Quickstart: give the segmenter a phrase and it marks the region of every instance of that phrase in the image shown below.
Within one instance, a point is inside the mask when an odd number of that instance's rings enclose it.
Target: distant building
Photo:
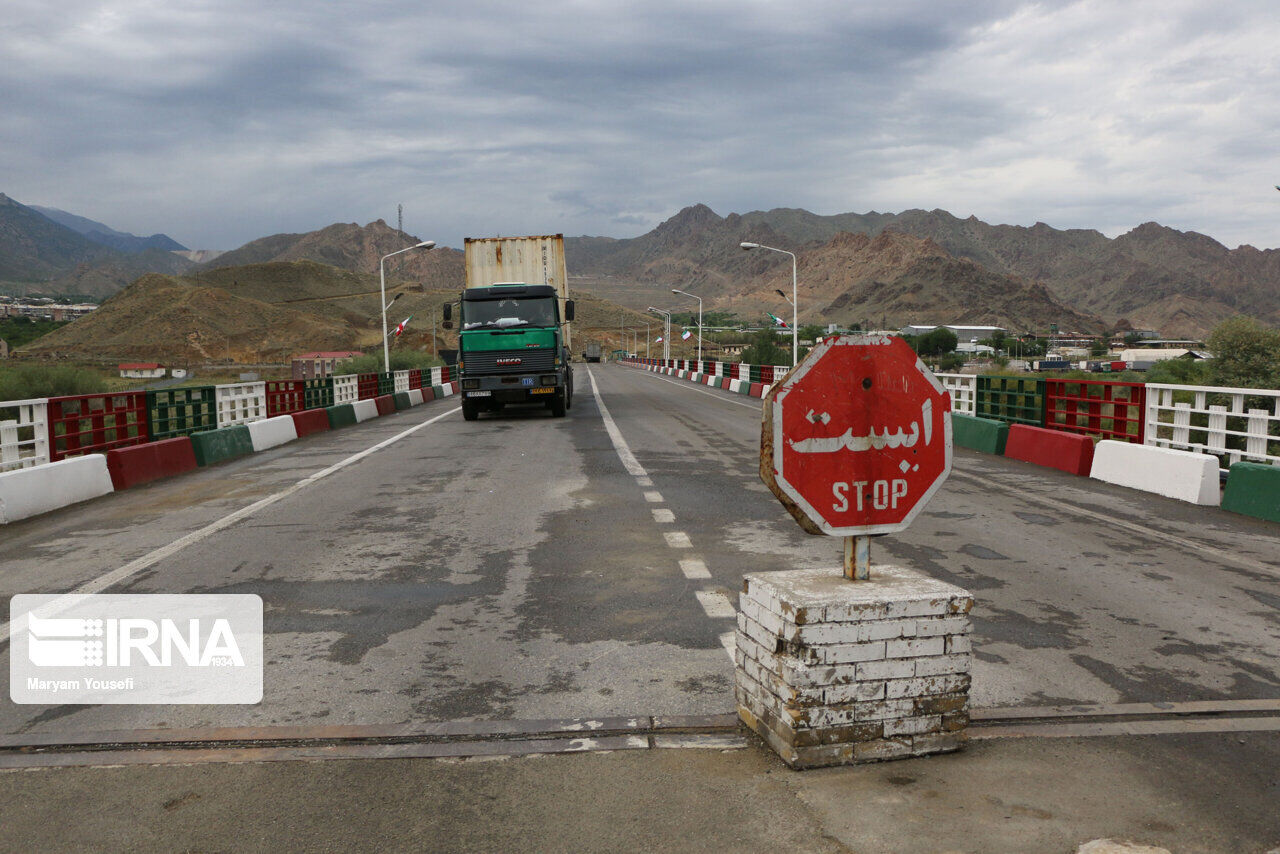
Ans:
[[[364,355],[358,351],[317,351],[294,356],[291,361],[292,367],[292,378],[296,380],[319,378],[332,375],[337,364],[342,361]]]
[[[975,343],[980,340],[992,338],[998,332],[1008,335],[1004,327],[992,326],[973,326],[944,324],[940,326],[954,332],[959,342],[970,342]],[[898,334],[902,335],[919,336],[933,331],[940,327],[936,325],[908,325],[900,329]]]
[[[1209,358],[1209,354],[1202,351],[1195,351],[1188,348],[1132,348],[1121,351],[1119,359],[1126,362],[1154,362],[1187,356],[1193,359],[1200,359]]]
[[[165,376],[165,368],[157,363],[120,363],[118,367],[121,378],[131,378],[148,379],[161,378]]]

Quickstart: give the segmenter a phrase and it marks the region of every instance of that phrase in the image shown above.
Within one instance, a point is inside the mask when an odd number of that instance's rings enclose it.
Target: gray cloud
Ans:
[[[0,146],[6,165],[1,190],[22,201],[58,206],[137,233],[165,231],[191,246],[227,249],[268,233],[304,231],[338,221],[392,220],[403,202],[408,231],[456,247],[464,235],[547,231],[632,237],[690,203],[705,202],[721,213],[785,206],[828,212],[940,207],[995,222],[1097,228],[1113,235],[1148,220],[1205,232],[1229,244],[1280,245],[1273,170],[1280,79],[1272,52],[1280,27],[1266,2],[1058,2],[728,2],[623,4],[590,0],[521,5],[491,0],[456,8],[446,3],[199,0],[177,4],[70,0],[55,17],[30,0],[14,0],[0,35]]]

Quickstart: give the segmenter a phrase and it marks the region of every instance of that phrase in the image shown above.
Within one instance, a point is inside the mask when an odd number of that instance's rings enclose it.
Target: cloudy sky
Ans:
[[[1113,237],[1147,220],[1206,233],[1230,246],[1280,247],[1280,19],[1273,0],[1045,0],[924,0],[809,2],[682,0],[439,3],[428,0],[63,0],[55,12],[38,0],[6,0],[0,26],[0,190],[23,203],[58,207],[138,234],[164,232],[192,248],[228,249],[269,234],[395,217],[401,203],[407,232],[457,247],[465,236],[554,232],[629,237],[641,234],[687,205],[704,202],[721,214],[794,206],[825,214],[939,208],[993,222],[1096,228]]]

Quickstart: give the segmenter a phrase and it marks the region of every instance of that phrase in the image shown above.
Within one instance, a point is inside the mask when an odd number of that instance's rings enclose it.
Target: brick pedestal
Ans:
[[[969,592],[902,567],[873,566],[871,581],[852,582],[835,569],[797,570],[745,575],[738,617],[736,664],[736,695],[741,719],[766,740],[788,765],[798,769],[918,756],[960,749],[967,738],[970,658],[969,617],[973,599]]]

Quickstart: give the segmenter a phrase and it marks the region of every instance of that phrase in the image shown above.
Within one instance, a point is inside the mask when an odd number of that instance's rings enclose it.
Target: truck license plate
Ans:
[[[487,390],[482,391],[472,391],[466,392],[466,397],[470,398],[481,397],[491,397],[491,391]]]
[[[530,391],[531,394],[546,394],[553,393],[556,389],[548,387],[549,388],[535,388]]]
[[[521,379],[522,385],[527,386],[533,386],[535,382],[535,378],[531,377],[526,377]]]

